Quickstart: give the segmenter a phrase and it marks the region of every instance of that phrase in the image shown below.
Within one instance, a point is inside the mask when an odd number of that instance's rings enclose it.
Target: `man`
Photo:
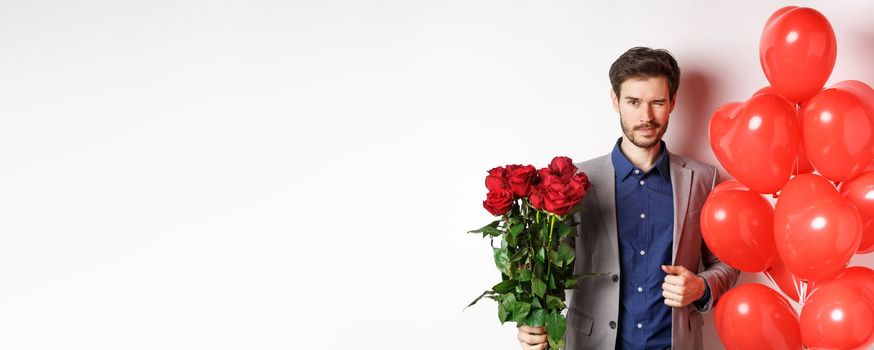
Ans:
[[[710,310],[721,295],[735,284],[738,272],[716,258],[703,243],[699,223],[700,212],[708,194],[718,182],[716,168],[669,152],[662,138],[668,126],[669,116],[675,105],[680,73],[676,60],[665,50],[636,47],[627,51],[614,62],[609,71],[613,107],[618,113],[623,133],[610,154],[578,164],[578,168],[586,173],[593,184],[574,219],[579,222],[576,236],[571,243],[576,251],[575,273],[600,272],[609,275],[582,280],[571,294],[567,316],[566,349],[703,349],[701,330],[703,312]],[[546,349],[545,328],[521,326],[517,337],[523,349]]]

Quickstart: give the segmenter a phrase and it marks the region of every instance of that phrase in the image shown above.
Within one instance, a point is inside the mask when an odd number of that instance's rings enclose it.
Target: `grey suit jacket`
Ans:
[[[620,266],[615,197],[615,174],[610,154],[575,165],[587,174],[592,185],[574,218],[578,223],[576,237],[570,242],[575,247],[576,257],[574,273],[607,273],[609,275],[580,280],[578,289],[570,291],[567,318],[566,349],[571,350],[595,349],[612,350],[616,347],[619,310]],[[722,262],[708,250],[702,239],[699,222],[700,212],[708,195],[717,182],[718,173],[715,167],[670,153],[670,174],[673,190],[674,218],[674,230],[672,260],[674,265],[681,265],[703,277],[709,286],[712,298],[702,311],[692,305],[672,309],[672,350],[703,349],[701,327],[703,322],[701,312],[708,311],[719,297],[735,284],[738,272]]]

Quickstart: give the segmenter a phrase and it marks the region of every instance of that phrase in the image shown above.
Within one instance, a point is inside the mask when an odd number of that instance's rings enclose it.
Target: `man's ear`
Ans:
[[[616,112],[619,113],[619,101],[618,97],[613,89],[611,87],[610,92],[610,94],[613,107]]]
[[[671,102],[669,113],[673,112],[674,109],[676,105],[677,97],[679,93],[679,91],[675,92]]]

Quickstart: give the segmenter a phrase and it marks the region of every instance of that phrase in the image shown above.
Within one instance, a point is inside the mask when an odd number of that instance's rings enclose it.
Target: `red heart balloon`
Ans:
[[[800,126],[797,120],[795,107],[786,100],[776,95],[764,93],[754,96],[742,105],[737,102],[726,104],[717,109],[710,121],[709,133],[710,143],[717,158],[730,174],[742,183],[758,193],[777,193],[789,179],[793,171],[800,144]]]
[[[781,95],[793,102],[803,102],[817,93],[823,86],[832,72],[836,57],[836,40],[832,26],[822,14],[814,9],[802,7],[785,7],[776,11],[767,21],[760,40],[759,56],[761,65],[766,76],[772,87]]]
[[[854,204],[858,210],[862,218],[862,238],[860,246],[857,253],[867,253],[874,252],[874,171],[868,171],[841,185],[840,194],[847,200]]]
[[[735,180],[728,180],[722,182],[711,190],[710,195],[723,191],[728,190],[733,190],[748,191],[749,189],[748,187]]]
[[[774,230],[777,252],[788,269],[798,278],[811,282],[833,275],[845,267],[858,248],[861,240],[861,218],[855,206],[842,198],[832,184],[823,177],[812,174],[801,174],[789,181],[778,199],[774,215]]]
[[[847,287],[852,288],[867,298],[874,305],[874,270],[863,266],[853,266],[843,269],[834,275],[817,282],[812,289],[834,280],[840,280],[848,284]]]
[[[846,349],[867,348],[874,339],[874,306],[869,297],[863,294],[865,281],[857,278],[867,279],[867,273],[848,273],[836,278],[818,284],[816,289],[810,296],[803,307],[800,318],[800,327],[803,341],[806,346]]]
[[[770,86],[766,86],[762,88],[761,88],[755,92],[753,94],[751,97],[763,94],[769,94],[780,95]]]
[[[788,11],[798,8],[800,7],[796,6],[785,6],[775,11],[767,20],[765,26],[766,28],[770,26],[776,19],[780,17]]]
[[[844,81],[824,90],[812,98],[802,111],[802,132],[805,151],[813,166],[824,176],[834,181],[847,181],[859,175],[874,159],[874,90],[863,83],[856,81]]]
[[[717,332],[725,348],[731,350],[765,349],[774,350],[801,350],[802,346],[797,314],[787,300],[775,291],[760,284],[753,283],[739,286],[730,290],[722,296],[716,306],[714,319]]]
[[[712,252],[724,262],[733,267],[748,272],[759,272],[767,269],[776,255],[773,230],[773,208],[769,202],[759,194],[744,188],[740,190],[738,182],[732,180],[721,183],[708,197],[701,212],[701,228],[703,239]]]
[[[799,147],[798,157],[797,159],[796,166],[793,172],[794,175],[801,174],[811,173],[814,171],[814,167],[810,163],[810,162],[807,158],[802,142]],[[762,94],[772,94],[779,95],[772,87],[766,86],[756,91],[752,96],[756,96]],[[788,6],[784,8],[786,9],[797,8],[792,6]],[[801,118],[799,112],[798,119],[799,125],[801,122]],[[800,103],[797,105],[803,107],[807,103]],[[797,107],[797,110],[801,108]],[[775,12],[775,16],[777,15]]]

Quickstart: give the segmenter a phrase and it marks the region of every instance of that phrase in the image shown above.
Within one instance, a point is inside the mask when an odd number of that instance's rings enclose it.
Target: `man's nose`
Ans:
[[[654,112],[651,105],[647,104],[643,109],[643,113],[641,113],[641,121],[650,121],[654,119]]]

